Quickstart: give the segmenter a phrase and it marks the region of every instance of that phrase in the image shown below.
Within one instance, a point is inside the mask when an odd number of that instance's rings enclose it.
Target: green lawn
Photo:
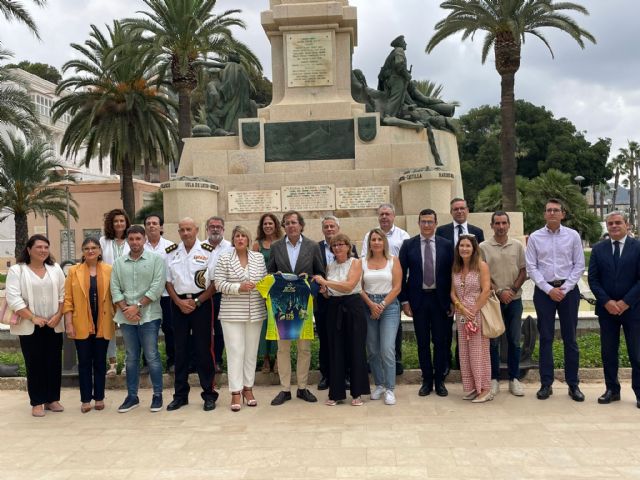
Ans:
[[[578,342],[580,353],[580,368],[601,368],[601,363],[599,333],[589,333],[579,337]],[[406,339],[403,343],[403,364],[406,369],[415,369],[419,368],[416,342]],[[0,352],[0,363],[9,364],[19,364],[21,375],[25,375],[24,361],[21,352],[12,353]],[[555,341],[553,349],[555,368],[563,368],[563,346],[561,341]],[[622,336],[620,350],[620,367],[630,367],[626,345]],[[318,341],[316,338],[312,343],[311,369],[318,369]],[[118,347],[118,365],[120,371],[124,364],[124,348]],[[163,364],[166,360],[164,343],[161,342],[159,346]],[[537,345],[532,356],[534,360],[538,360],[538,347]],[[295,342],[292,347],[292,355],[295,360]]]

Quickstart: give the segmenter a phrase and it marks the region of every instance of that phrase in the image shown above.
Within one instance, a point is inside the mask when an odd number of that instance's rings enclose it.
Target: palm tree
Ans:
[[[75,75],[64,80],[58,85],[57,94],[69,89],[75,90],[57,101],[52,108],[52,118],[54,122],[67,112],[72,116],[61,142],[61,151],[70,156],[83,155],[86,166],[97,155],[101,168],[104,157],[110,157],[113,167],[121,171],[123,207],[132,219],[135,213],[135,203],[133,185],[133,169],[147,158],[154,166],[160,160],[164,163],[168,163],[176,158],[177,133],[175,119],[175,105],[167,96],[155,66],[156,58],[151,49],[142,44],[140,34],[123,27],[118,21],[114,21],[113,28],[107,26],[108,34],[104,36],[95,25],[91,26],[90,38],[83,45],[71,44],[84,58],[70,61],[63,66],[63,71],[75,69]]]
[[[614,172],[614,183],[612,195],[612,210],[616,210],[618,188],[620,184],[620,175],[626,173],[626,168],[625,161],[624,157],[620,154],[619,154],[611,160],[612,168]]]
[[[629,219],[630,224],[634,229],[636,225],[636,191],[638,179],[637,170],[640,163],[640,144],[635,141],[628,141],[627,148],[619,148],[619,156],[622,162],[624,162],[625,170],[628,175],[629,193],[630,204],[629,207],[630,212]]]
[[[0,13],[9,21],[15,19],[26,25],[34,34],[39,39],[40,37],[37,28],[33,19],[29,13],[22,4],[14,0],[0,0]],[[44,6],[47,0],[32,0],[38,6]]]
[[[489,51],[493,46],[496,69],[501,77],[501,141],[503,200],[503,205],[506,210],[513,210],[516,206],[516,187],[515,180],[517,164],[516,154],[514,89],[515,75],[520,66],[522,44],[525,40],[525,34],[530,34],[541,40],[553,55],[551,47],[540,29],[546,27],[554,28],[567,33],[584,49],[583,37],[595,44],[596,39],[562,11],[571,10],[588,15],[588,10],[579,4],[568,2],[554,3],[554,0],[449,0],[440,4],[441,8],[452,11],[435,25],[436,32],[429,41],[425,51],[430,52],[443,40],[459,32],[463,32],[462,41],[472,36],[478,31],[486,32],[482,49],[482,64],[486,61]]]
[[[232,15],[242,12],[238,9],[228,10],[218,15],[212,14],[217,0],[143,0],[149,11],[139,11],[145,18],[124,19],[122,23],[148,35],[145,40],[152,43],[158,51],[164,70],[169,70],[173,90],[178,94],[179,112],[178,122],[180,139],[191,137],[191,93],[196,88],[199,66],[197,61],[205,58],[210,54],[225,56],[232,52],[236,52],[249,63],[261,68],[260,62],[248,47],[234,38],[229,27],[237,26],[246,29],[244,21]],[[182,140],[178,150],[182,152]]]
[[[26,134],[33,134],[41,129],[35,107],[26,90],[22,86],[22,81],[4,64],[0,69],[0,125],[11,126],[21,131]],[[4,61],[11,57],[11,52],[0,48],[0,61]]]
[[[24,248],[28,239],[28,214],[33,213],[37,215],[51,215],[64,224],[66,223],[66,191],[51,184],[65,180],[76,181],[71,177],[60,174],[58,168],[64,168],[55,158],[54,153],[48,143],[38,138],[31,140],[29,145],[16,135],[8,133],[7,138],[0,136],[0,211],[4,212],[0,218],[0,222],[10,214],[14,214],[16,243],[15,254],[16,258]],[[78,219],[75,200],[71,199],[70,212],[74,219]]]

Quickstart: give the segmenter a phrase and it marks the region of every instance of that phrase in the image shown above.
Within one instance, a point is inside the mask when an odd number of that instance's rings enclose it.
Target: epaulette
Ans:
[[[208,243],[207,242],[203,242],[202,241],[201,246],[204,250],[210,251],[208,252],[212,252],[214,251],[214,247]]]
[[[167,254],[168,254],[177,249],[178,247],[178,245],[177,244],[173,244],[164,249]]]

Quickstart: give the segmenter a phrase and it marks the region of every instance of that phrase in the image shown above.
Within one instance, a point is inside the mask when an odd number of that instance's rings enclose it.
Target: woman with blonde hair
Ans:
[[[456,325],[458,330],[458,338],[460,365],[465,400],[470,400],[474,403],[482,403],[493,399],[491,392],[489,339],[482,335],[482,326],[481,309],[489,298],[491,285],[489,268],[480,256],[478,243],[474,235],[465,234],[460,236],[455,249],[452,276],[451,298],[455,308]]]
[[[258,406],[253,392],[258,347],[262,325],[267,316],[265,302],[255,287],[258,282],[267,275],[266,266],[262,254],[250,250],[251,238],[249,231],[245,227],[237,226],[232,231],[233,250],[221,254],[217,262],[214,275],[216,290],[222,293],[221,304],[219,316],[223,329],[227,354],[228,382],[231,395],[231,411],[236,412],[241,409],[241,399],[250,407]]]
[[[88,236],[82,244],[82,263],[70,268],[65,285],[65,300],[64,304],[65,328],[68,337],[75,340],[77,354],[81,401],[81,413],[88,413],[92,408],[91,401],[95,400],[95,410],[104,410],[106,359],[109,340],[114,337],[115,327],[113,320],[114,311],[110,288],[111,266],[103,262],[99,239]]]
[[[396,372],[395,367],[395,341],[400,319],[400,307],[397,297],[401,290],[402,270],[399,260],[390,254],[388,242],[386,235],[380,228],[374,228],[369,232],[367,240],[367,253],[366,258],[362,259],[362,289],[361,296],[367,307],[366,311],[367,325],[367,343],[368,360],[376,387],[369,397],[373,400],[379,400],[384,393],[385,404],[394,405],[397,401],[394,393]]]

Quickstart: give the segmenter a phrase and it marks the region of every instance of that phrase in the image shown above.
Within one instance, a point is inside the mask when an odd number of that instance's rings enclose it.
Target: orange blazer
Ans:
[[[110,290],[110,279],[112,267],[101,261],[97,266],[98,312],[97,329],[96,333],[92,318],[89,298],[90,280],[89,267],[84,263],[74,266],[69,269],[65,285],[65,297],[63,313],[72,312],[72,320],[75,331],[75,339],[86,339],[91,334],[95,334],[99,338],[111,339],[114,335],[115,325],[113,321],[114,311]]]

